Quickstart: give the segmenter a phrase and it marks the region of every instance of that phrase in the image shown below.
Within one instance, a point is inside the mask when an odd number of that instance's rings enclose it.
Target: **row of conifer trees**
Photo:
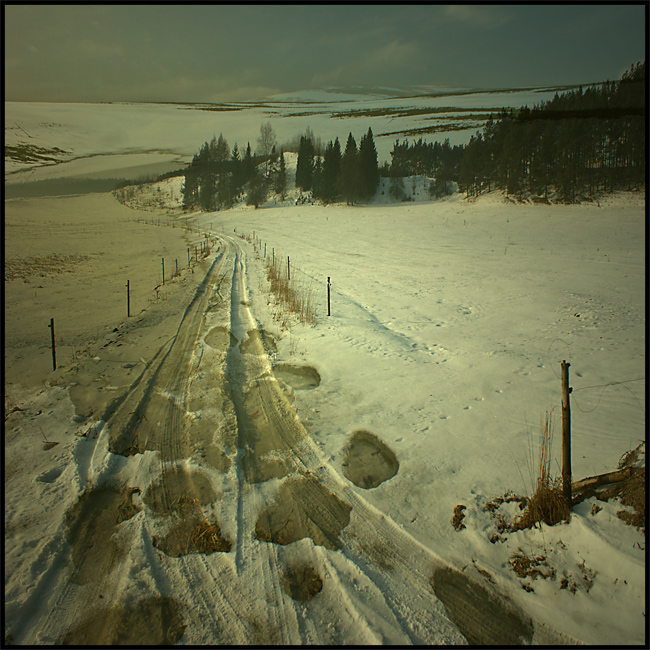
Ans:
[[[582,197],[592,197],[603,191],[639,188],[645,183],[646,134],[645,115],[645,61],[631,67],[620,80],[558,94],[551,101],[517,111],[504,109],[465,145],[451,146],[448,139],[443,143],[396,141],[391,154],[391,163],[379,168],[372,130],[368,129],[358,145],[350,132],[343,153],[338,138],[323,147],[310,130],[299,138],[295,186],[326,203],[344,200],[349,204],[373,200],[381,176],[391,177],[390,194],[404,199],[402,178],[422,174],[433,179],[431,195],[443,196],[449,192],[453,182],[470,197],[495,188],[520,198],[527,196],[548,197],[549,191],[554,191],[559,199],[570,202]],[[247,202],[257,207],[264,202],[270,190],[284,198],[287,190],[287,176],[283,152],[277,155],[271,126],[263,125],[260,140],[262,153],[254,154],[249,144],[241,157],[236,144],[231,152],[223,134],[204,144],[185,171],[183,205],[188,209],[212,210],[231,207],[243,193],[247,191]]]

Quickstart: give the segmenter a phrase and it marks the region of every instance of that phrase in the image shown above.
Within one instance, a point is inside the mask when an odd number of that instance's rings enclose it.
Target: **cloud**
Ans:
[[[494,5],[447,5],[442,8],[442,15],[450,21],[460,23],[473,27],[494,28],[499,27],[510,21],[510,15],[504,12],[505,7]]]

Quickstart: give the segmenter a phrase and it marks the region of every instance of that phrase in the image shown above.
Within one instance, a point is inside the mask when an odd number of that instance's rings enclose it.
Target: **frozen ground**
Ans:
[[[412,179],[412,203],[391,203],[380,193],[372,206],[270,204],[257,210],[241,206],[224,212],[183,217],[166,208],[134,211],[108,195],[6,201],[5,334],[5,636],[17,643],[107,641],[115,628],[127,642],[437,643],[485,640],[490,614],[500,642],[517,641],[504,630],[536,643],[645,644],[645,536],[616,516],[620,502],[588,499],[575,509],[570,523],[504,535],[492,544],[498,521],[484,508],[493,497],[531,492],[540,417],[552,410],[555,426],[554,457],[559,461],[560,360],[570,361],[574,479],[614,470],[621,456],[645,439],[645,205],[641,196],[625,193],[581,207],[514,205],[493,194],[470,204],[458,197],[436,202],[426,200],[422,179]],[[278,308],[269,294],[263,261],[265,253],[291,262],[292,275],[311,291],[318,314],[316,326],[304,326]],[[197,517],[220,525],[211,552],[185,554],[178,526]],[[517,577],[509,562],[519,550],[554,578]],[[161,257],[180,260],[181,275],[158,289]],[[56,316],[60,369],[51,373],[48,322]],[[125,319],[125,283],[146,288]],[[214,240],[210,254],[188,267],[186,250]],[[466,505],[464,529],[456,531],[450,521],[458,504]],[[496,608],[486,589],[508,598],[509,608]],[[179,198],[170,180],[160,190],[172,204]],[[517,509],[513,501],[496,510],[510,519]],[[126,443],[140,445],[142,453],[122,457]],[[326,312],[327,276],[331,278],[331,317]]]

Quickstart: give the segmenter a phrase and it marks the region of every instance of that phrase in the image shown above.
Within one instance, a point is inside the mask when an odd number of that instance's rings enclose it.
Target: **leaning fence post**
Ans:
[[[164,258],[160,258],[162,259],[162,285],[166,284],[165,283],[164,263]]]
[[[571,474],[572,476],[571,461],[571,445],[570,412],[569,395],[572,390],[569,386],[568,369],[570,364],[563,360],[561,364],[562,409],[562,470],[563,496],[569,512],[571,511],[572,507]]]
[[[56,371],[56,363],[55,342],[54,319],[55,318],[51,318],[49,326],[47,326],[51,328],[51,337],[52,353],[53,367],[53,371]]]

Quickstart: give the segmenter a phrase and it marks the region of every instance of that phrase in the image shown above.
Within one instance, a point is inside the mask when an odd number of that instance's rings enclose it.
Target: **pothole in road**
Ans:
[[[302,602],[308,601],[322,590],[323,582],[321,578],[312,566],[308,565],[301,565],[294,567],[288,567],[282,578],[282,586],[285,592],[294,600]]]
[[[224,326],[219,326],[211,329],[205,337],[204,342],[214,349],[225,351],[229,347],[235,347],[238,342],[237,338]]]
[[[108,488],[104,488],[85,492],[68,514],[69,540],[72,546],[72,556],[74,567],[73,580],[79,584],[86,584],[108,573],[118,557],[124,554],[113,536],[118,524],[133,517],[140,510],[132,501],[133,494],[139,492],[139,488],[129,488],[122,492]]]
[[[365,430],[360,430],[353,433],[351,439],[345,447],[343,463],[343,473],[346,478],[359,487],[366,489],[370,489],[395,476],[399,468],[399,463],[393,451],[375,435]]]
[[[253,329],[248,331],[247,338],[243,340],[240,346],[241,352],[247,354],[261,355],[265,353],[273,353],[277,352],[277,348],[275,338],[265,330],[261,329]]]
[[[258,540],[286,545],[307,537],[311,538],[315,544],[334,550],[340,547],[339,535],[350,521],[351,506],[346,503],[330,492],[318,481],[313,476],[287,479],[280,487],[274,504],[260,514],[255,527],[255,535]]]
[[[533,622],[512,604],[504,600],[481,585],[471,580],[461,573],[449,568],[437,568],[430,582],[436,596],[442,602],[449,617],[465,637],[470,645],[497,645],[502,646],[530,644],[533,636]]]
[[[319,373],[313,367],[296,365],[284,363],[280,363],[273,367],[273,373],[276,378],[283,381],[295,390],[308,390],[317,388],[320,384],[321,380]]]
[[[181,605],[176,601],[167,597],[152,597],[137,601],[127,606],[122,605],[109,608],[99,608],[63,636],[58,643],[62,645],[77,645],[83,647],[94,645],[125,645],[129,646],[148,645],[162,646],[175,644],[183,637],[185,626],[181,613]]]

